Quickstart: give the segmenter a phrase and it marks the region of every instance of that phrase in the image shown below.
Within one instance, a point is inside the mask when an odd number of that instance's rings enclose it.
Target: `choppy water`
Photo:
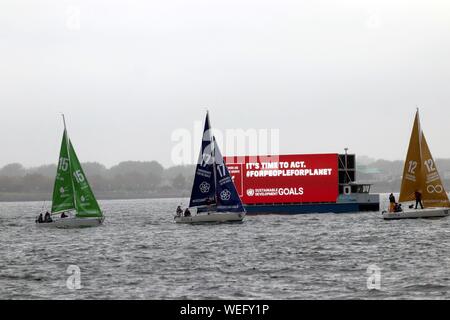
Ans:
[[[173,223],[173,212],[180,199],[155,200],[104,201],[100,204],[106,212],[107,219],[102,227],[76,230],[45,230],[36,228],[34,224],[35,213],[41,209],[43,203],[0,203],[0,299],[6,299],[223,299],[379,299],[446,299],[450,298],[449,219],[427,220],[383,221],[377,213],[247,217],[246,223],[235,225],[177,225]],[[381,291],[369,290],[367,286],[367,267],[373,264],[381,268]],[[69,290],[65,284],[69,276],[66,272],[69,265],[77,265],[81,270],[81,290]]]

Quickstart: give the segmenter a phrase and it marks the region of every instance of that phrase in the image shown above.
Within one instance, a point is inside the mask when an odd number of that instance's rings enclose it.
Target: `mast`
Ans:
[[[72,193],[74,203],[75,211],[77,211],[76,199],[75,192],[75,186],[73,180],[73,176],[71,160],[69,144],[70,142],[69,136],[67,131],[67,127],[66,123],[65,116],[63,113],[62,115],[64,126],[65,133],[66,135],[66,145],[68,157],[69,166],[69,170],[71,182],[72,186],[73,194]]]
[[[345,184],[349,184],[348,183],[347,179],[349,178],[348,169],[348,151],[349,149],[347,147],[343,150],[345,150],[345,174],[346,172],[345,180]]]
[[[64,126],[65,131],[67,131],[67,130],[66,127],[67,129],[66,123],[65,116],[63,113],[62,115]]]
[[[207,109],[207,118],[209,123],[209,127],[211,131],[210,136],[212,138],[210,141],[212,149],[213,147],[212,152],[213,171],[214,185],[216,190],[214,193],[214,198],[216,205],[218,204],[217,193],[217,178],[216,169],[217,171],[216,164],[216,153],[215,142],[215,138],[212,133],[212,129],[209,115],[209,111]]]
[[[216,192],[214,194],[216,205],[218,204],[217,193],[217,178],[216,169],[217,171],[216,162],[216,150],[215,145],[214,145],[213,154],[213,169],[214,183],[216,190]],[[214,143],[215,142],[215,138],[213,136],[213,141]]]
[[[423,161],[422,162],[423,158],[422,145],[423,134],[421,125],[420,116],[419,107],[417,107],[417,119],[418,123],[419,141],[419,148],[421,164]]]

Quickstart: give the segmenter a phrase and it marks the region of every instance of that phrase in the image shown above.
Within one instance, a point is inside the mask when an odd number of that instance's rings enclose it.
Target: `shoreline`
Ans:
[[[128,194],[122,193],[114,195],[112,194],[103,194],[99,193],[96,199],[100,201],[111,200],[137,200],[170,199],[189,198],[189,193],[173,194],[157,194],[153,195],[135,194]],[[52,200],[51,195],[47,194],[22,194],[4,193],[0,193],[0,203],[17,202],[51,202]]]

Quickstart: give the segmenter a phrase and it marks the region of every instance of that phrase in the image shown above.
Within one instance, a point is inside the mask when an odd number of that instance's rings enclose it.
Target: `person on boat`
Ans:
[[[51,217],[49,212],[47,211],[45,215],[44,222],[47,223],[53,222],[52,218]]]
[[[214,198],[207,198],[206,203],[207,208],[208,212],[209,215],[213,209],[215,202]]]
[[[41,212],[37,220],[35,221],[38,223],[43,223],[44,221],[43,215]]]
[[[178,206],[176,210],[176,215],[177,217],[181,217],[183,213],[183,211],[181,207],[182,206]]]
[[[67,218],[68,217],[65,212],[62,212],[61,216],[62,220],[63,218]]]
[[[416,204],[415,207],[416,211],[418,208],[418,206],[420,203],[421,209],[424,209],[422,201],[422,193],[420,191],[416,190],[415,193]]]
[[[190,213],[189,208],[186,208],[185,212],[184,213],[185,218],[186,217],[190,217],[191,215],[191,211]]]
[[[390,212],[394,212],[395,211],[396,201],[395,197],[392,192],[389,197],[390,203],[390,208],[389,210]]]
[[[397,203],[396,203],[394,207],[394,212],[396,213],[403,212],[402,205]]]

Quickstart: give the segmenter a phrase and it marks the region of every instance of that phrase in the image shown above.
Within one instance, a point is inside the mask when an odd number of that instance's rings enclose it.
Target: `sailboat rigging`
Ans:
[[[417,110],[412,132],[408,151],[405,163],[400,195],[399,202],[405,203],[416,201],[416,210],[400,210],[400,212],[383,212],[383,218],[387,220],[394,219],[417,218],[446,217],[449,213],[450,203],[448,196],[441,179],[436,165],[423,132],[420,120],[419,110]],[[418,209],[417,206],[423,199],[423,208]]]
[[[64,115],[63,114],[64,130],[61,146],[53,192],[51,214],[55,219],[46,219],[46,221],[38,221],[37,226],[42,227],[72,228],[97,226],[103,223],[104,216],[101,210],[84,172],[68,134]],[[66,213],[74,212],[74,216],[67,216]],[[60,214],[62,214],[60,220],[55,217]],[[50,217],[49,212],[46,216]]]
[[[189,208],[197,208],[197,215],[192,216],[189,214],[183,216],[180,211],[174,219],[176,223],[195,223],[218,222],[242,222],[246,213],[229,171],[225,163],[215,138],[212,133],[209,117],[209,113],[207,113],[205,123],[201,148],[190,199]]]

